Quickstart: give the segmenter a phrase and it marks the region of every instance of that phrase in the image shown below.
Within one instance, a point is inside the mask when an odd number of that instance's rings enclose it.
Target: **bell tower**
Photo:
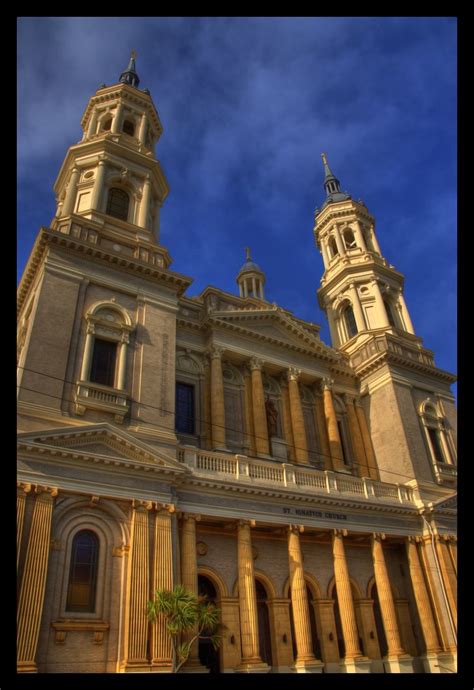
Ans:
[[[159,117],[148,90],[140,90],[135,61],[136,55],[133,51],[128,66],[120,76],[118,83],[111,86],[102,85],[89,100],[81,121],[83,136],[81,141],[69,148],[54,186],[57,203],[57,211],[51,225],[53,230],[73,214],[93,222],[103,232],[110,234],[110,240],[135,241],[152,245],[159,243],[160,208],[169,191],[166,179],[155,154],[155,147],[163,131]],[[166,250],[162,250],[162,265],[166,268],[171,263]]]
[[[327,196],[321,209],[316,211],[314,233],[316,243],[322,254],[325,269],[318,292],[319,304],[327,314],[332,342],[335,347],[351,354],[374,333],[388,332],[413,343],[422,341],[415,334],[403,295],[404,277],[383,257],[375,232],[375,220],[362,201],[355,201],[346,193],[341,193],[339,181],[330,170],[326,156],[322,153],[325,175],[324,185]]]

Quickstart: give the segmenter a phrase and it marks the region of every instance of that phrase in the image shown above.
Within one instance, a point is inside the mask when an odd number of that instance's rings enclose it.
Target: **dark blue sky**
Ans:
[[[18,25],[18,268],[20,276],[40,226],[49,224],[55,212],[53,185],[68,147],[81,139],[80,121],[88,100],[100,85],[116,83],[135,48],[141,88],[149,88],[165,130],[156,150],[171,189],[162,210],[160,241],[173,256],[172,269],[195,278],[188,295],[198,294],[208,283],[237,294],[235,278],[245,258],[246,245],[267,275],[266,298],[321,326],[322,340],[330,343],[327,321],[315,298],[324,266],[312,235],[314,211],[324,200],[321,152],[325,151],[343,190],[363,201],[376,219],[376,231],[384,257],[405,275],[405,298],[417,333],[434,353],[438,367],[456,372],[456,197],[457,189],[456,168],[456,18],[330,18],[20,18]]]

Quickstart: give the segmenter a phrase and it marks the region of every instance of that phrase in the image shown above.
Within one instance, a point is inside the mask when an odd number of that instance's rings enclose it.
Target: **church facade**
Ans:
[[[154,152],[163,128],[148,89],[141,90],[133,56],[117,84],[100,87],[89,101],[81,121],[83,139],[69,148],[56,182],[57,213],[49,226],[41,227],[19,286],[17,550],[18,593],[17,668],[21,673],[170,672],[172,648],[163,623],[150,624],[145,607],[155,590],[179,583],[216,601],[222,620],[222,642],[217,652],[204,642],[194,645],[185,672],[438,673],[457,671],[456,616],[456,414],[451,386],[456,377],[436,367],[432,354],[415,334],[403,295],[404,278],[383,256],[375,231],[375,221],[364,204],[344,194],[323,153],[325,201],[315,214],[314,237],[325,264],[317,299],[328,317],[332,347],[321,342],[318,326],[265,299],[265,274],[249,253],[238,275],[236,295],[210,286],[193,298],[185,294],[193,279],[171,270],[171,257],[159,240],[160,208],[168,193],[167,180]]]

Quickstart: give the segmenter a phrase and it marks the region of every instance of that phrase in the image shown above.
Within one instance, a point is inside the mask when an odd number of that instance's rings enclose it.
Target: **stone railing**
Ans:
[[[219,480],[232,481],[249,485],[277,487],[295,489],[306,493],[327,494],[363,499],[378,502],[415,505],[415,500],[412,488],[401,484],[392,484],[376,481],[366,477],[362,478],[313,468],[237,455],[202,450],[191,446],[180,446],[178,450],[178,460],[193,469],[194,474]]]
[[[443,463],[437,462],[434,466],[436,476],[439,481],[446,480],[451,482],[457,479],[457,466],[447,463]]]
[[[76,413],[83,415],[86,409],[94,409],[113,413],[118,424],[122,422],[129,409],[128,397],[126,391],[116,389],[94,383],[86,382],[78,382],[74,398],[75,403]]]

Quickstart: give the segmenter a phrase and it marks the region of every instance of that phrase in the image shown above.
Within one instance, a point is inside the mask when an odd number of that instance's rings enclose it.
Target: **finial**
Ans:
[[[324,165],[327,165],[327,160],[326,155],[325,153],[321,153],[321,155],[323,162]]]
[[[250,248],[248,247],[245,248],[246,254],[246,260],[249,261],[251,259],[250,254]]]
[[[137,58],[137,54],[135,50],[132,50],[131,53],[131,59],[135,59]]]

